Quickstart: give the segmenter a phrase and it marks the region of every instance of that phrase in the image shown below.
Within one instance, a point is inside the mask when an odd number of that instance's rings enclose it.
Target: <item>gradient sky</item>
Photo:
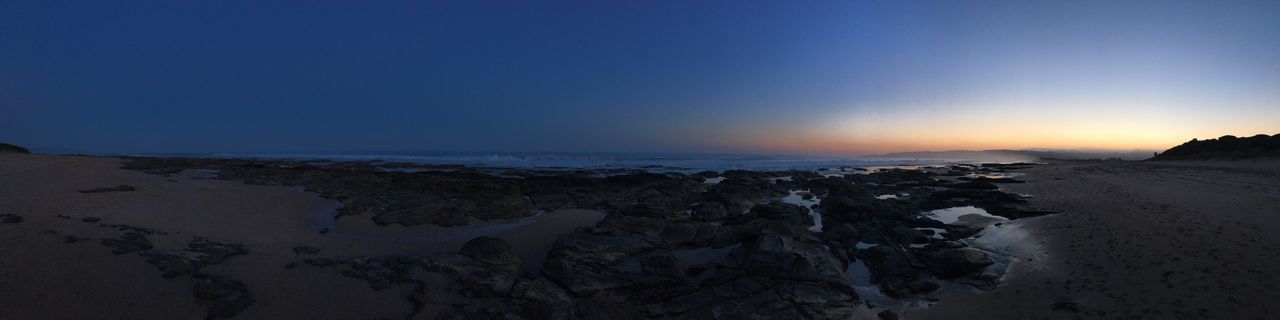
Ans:
[[[779,152],[853,154],[917,150],[1019,148],[1163,149],[1192,138],[1280,133],[1280,1],[777,1],[456,1],[0,1],[0,140],[43,150],[107,153],[164,152],[282,152],[347,150]]]

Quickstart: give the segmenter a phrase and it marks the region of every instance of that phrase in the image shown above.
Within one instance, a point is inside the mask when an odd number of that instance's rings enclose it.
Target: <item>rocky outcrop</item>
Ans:
[[[24,219],[22,216],[14,214],[4,214],[0,216],[0,223],[10,224],[21,223]]]
[[[11,144],[5,143],[0,143],[0,154],[5,153],[15,153],[26,154],[30,153],[29,150],[23,147]]]
[[[1259,134],[1251,137],[1241,138],[1229,135],[1214,139],[1200,140],[1194,139],[1153,156],[1150,160],[1226,160],[1272,158],[1280,158],[1280,134],[1272,135]]]
[[[990,265],[994,264],[994,260],[989,257],[987,253],[977,249],[969,248],[957,248],[934,252],[929,255],[929,266],[931,271],[940,278],[947,279],[953,278],[979,271]]]
[[[114,187],[103,187],[83,190],[77,192],[88,194],[93,193],[121,192],[135,191],[136,189],[135,187],[127,185],[119,185]]]
[[[474,238],[453,254],[326,257],[309,247],[294,248],[296,254],[315,255],[287,265],[286,270],[309,266],[330,269],[367,282],[372,290],[402,288],[414,292],[405,299],[415,307],[409,318],[688,318],[774,318],[823,319],[852,317],[860,299],[844,275],[852,262],[863,262],[871,271],[871,281],[890,297],[903,298],[931,293],[945,283],[981,274],[995,261],[983,251],[967,247],[964,240],[982,230],[979,224],[945,224],[920,213],[950,207],[973,206],[1010,219],[1048,213],[1026,207],[1023,197],[1000,191],[996,183],[1018,183],[1013,179],[991,178],[1006,170],[1028,166],[954,166],[916,170],[894,169],[870,171],[847,170],[844,176],[822,176],[809,172],[706,172],[689,175],[676,173],[506,170],[365,163],[135,158],[128,167],[158,174],[175,174],[187,169],[217,170],[217,178],[265,184],[299,185],[343,204],[340,215],[359,215],[379,223],[459,225],[471,219],[503,219],[528,216],[541,209],[594,208],[610,213],[597,224],[558,237],[537,275],[527,275],[507,241],[491,237]],[[161,258],[179,274],[196,273],[204,259],[169,256]],[[793,193],[819,204],[810,209],[780,201]],[[820,229],[810,211],[822,215]]]
[[[185,249],[156,249],[147,237],[153,235],[167,235],[168,233],[147,228],[124,225],[100,225],[100,227],[116,229],[122,233],[119,238],[100,239],[99,244],[112,248],[112,252],[118,255],[133,253],[144,258],[159,270],[162,277],[167,279],[190,275],[193,282],[193,294],[208,308],[206,319],[215,319],[230,318],[257,302],[247,286],[242,283],[216,275],[199,273],[204,267],[223,263],[230,257],[247,254],[248,250],[243,245],[217,242],[200,237],[193,237]],[[64,236],[64,243],[75,243],[89,239],[73,236]]]
[[[193,289],[194,296],[208,304],[208,311],[206,319],[217,319],[230,318],[252,305],[257,301],[245,285],[237,281],[226,279],[221,276],[206,274],[197,274],[191,277],[195,282]]]

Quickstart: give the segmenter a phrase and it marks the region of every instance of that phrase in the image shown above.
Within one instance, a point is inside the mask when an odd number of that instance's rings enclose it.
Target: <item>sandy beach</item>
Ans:
[[[394,225],[374,239],[358,237],[368,219],[340,218],[339,232],[324,234],[316,232],[313,216],[333,211],[335,203],[287,186],[258,186],[229,181],[200,179],[190,175],[161,176],[120,169],[121,159],[60,156],[0,154],[0,214],[14,214],[24,218],[20,223],[0,224],[0,261],[4,261],[0,279],[0,301],[0,319],[199,319],[205,316],[205,306],[192,296],[192,280],[185,278],[163,279],[154,267],[135,254],[116,255],[94,241],[63,243],[66,236],[93,239],[118,237],[119,231],[106,225],[142,226],[167,233],[148,236],[157,249],[180,249],[195,237],[243,244],[251,253],[228,258],[226,263],[208,266],[203,271],[243,282],[252,289],[258,303],[237,315],[236,319],[353,319],[401,318],[411,311],[398,290],[375,291],[364,281],[327,270],[300,268],[288,270],[284,267],[308,256],[293,252],[296,247],[315,247],[325,256],[371,256],[393,254],[426,254],[456,250],[476,233],[460,232],[458,237],[441,237],[417,241],[394,241],[398,234],[422,231]],[[542,259],[557,235],[597,221],[604,215],[587,209],[544,213],[515,228],[489,233],[508,240],[519,255],[527,261]],[[136,192],[81,193],[77,191],[118,185],[136,186]],[[465,228],[479,228],[500,223],[476,222]],[[357,235],[344,240],[334,234]]]
[[[1003,284],[991,292],[976,294],[961,292],[946,295],[935,305],[906,314],[906,319],[954,319],[958,313],[995,319],[1273,319],[1280,296],[1280,198],[1280,161],[1220,161],[1216,162],[1065,162],[1026,170],[1022,178],[1030,183],[1004,186],[1012,192],[1032,195],[1031,204],[1063,211],[1063,213],[1016,222],[1031,230],[1040,248],[1029,250],[1040,253],[1017,265]]]

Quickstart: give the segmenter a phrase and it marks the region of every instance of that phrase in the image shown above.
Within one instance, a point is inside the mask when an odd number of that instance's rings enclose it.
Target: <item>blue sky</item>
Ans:
[[[327,151],[344,150],[783,152],[855,154],[932,149],[1043,148],[1161,149],[1195,138],[1280,132],[1280,2],[1272,1],[871,1],[760,2],[748,1],[530,1],[382,1],[368,4],[349,1],[3,1],[0,11],[0,140],[40,149],[106,153]]]

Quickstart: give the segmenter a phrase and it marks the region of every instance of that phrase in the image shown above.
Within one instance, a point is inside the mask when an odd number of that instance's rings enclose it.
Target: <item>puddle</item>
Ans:
[[[1025,175],[1025,173],[1015,172],[992,172],[988,173],[975,173],[966,175],[963,177],[974,178],[983,178],[992,179],[1009,178],[1013,178]]]
[[[977,215],[968,217],[964,220],[971,220],[984,218],[999,221],[1004,221],[1008,219],[990,214],[983,209],[971,206],[965,206],[934,210],[923,213],[924,216],[937,220],[946,224],[953,224],[962,220],[962,217],[973,215]]]
[[[899,199],[908,197],[910,195],[907,193],[899,193],[897,194],[888,194],[878,195],[877,194],[876,199],[884,200],[891,199]]]
[[[814,225],[808,228],[811,232],[821,232],[822,228],[822,218],[820,213],[812,208],[820,202],[819,197],[813,196],[809,199],[804,199],[804,195],[809,193],[809,190],[790,190],[790,194],[781,199],[783,202],[800,206],[806,209],[809,215],[813,217]]]
[[[873,243],[858,242],[854,245],[856,249],[863,250],[871,248],[876,246],[879,244]]]
[[[850,174],[850,170],[846,168],[829,168],[827,169],[820,169],[815,171],[815,173],[824,177],[825,178],[837,177],[838,178],[843,178],[845,175]]]
[[[929,230],[933,231],[933,233],[930,237],[934,239],[945,240],[945,237],[942,236],[943,233],[947,233],[945,229],[937,228],[914,228],[917,230]]]
[[[721,183],[722,182],[727,178],[725,177],[715,177],[711,178],[707,178],[704,180],[704,184],[712,184],[712,185]]]

